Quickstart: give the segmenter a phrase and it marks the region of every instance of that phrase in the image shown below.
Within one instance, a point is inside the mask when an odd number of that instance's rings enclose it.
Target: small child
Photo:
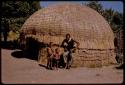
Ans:
[[[55,66],[57,70],[59,65],[60,53],[59,55],[60,49],[58,48],[55,49],[54,60],[54,68]]]
[[[53,42],[51,42],[50,41],[49,46],[47,49],[47,69],[52,69],[53,58],[53,54],[54,52],[52,48]]]

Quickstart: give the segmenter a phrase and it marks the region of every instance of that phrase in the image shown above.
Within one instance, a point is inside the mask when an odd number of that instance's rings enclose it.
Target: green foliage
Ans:
[[[32,14],[39,9],[40,9],[39,2],[37,1],[3,1],[2,4],[1,9],[2,7],[2,18],[1,25],[4,31],[5,30],[11,30],[15,31],[16,29],[16,31],[20,29],[20,28],[28,17]]]
[[[7,42],[7,40],[10,36],[12,38],[10,38],[11,40],[16,39],[13,37],[17,35],[15,35],[16,33],[18,35],[19,34],[15,32],[19,32],[19,30],[27,18],[31,15],[36,11],[41,8],[40,5],[39,1],[4,1],[2,2],[1,11],[2,11],[1,16],[2,14],[1,19],[1,25],[2,33],[0,33],[4,35],[2,35],[4,38],[4,42]],[[9,33],[11,32],[11,35]],[[14,36],[12,36],[13,34],[14,34]],[[17,37],[16,38],[17,40]]]
[[[115,11],[114,10],[110,8],[111,9],[103,9],[103,6],[97,1],[91,1],[85,5],[88,6],[93,9],[97,11],[99,13],[107,20],[111,27],[114,32],[119,29],[123,29],[123,14]]]
[[[99,1],[91,1],[87,4],[86,5],[95,10],[99,13],[102,14],[103,12],[103,6],[102,5],[97,2]]]
[[[109,23],[111,27],[114,32],[119,29],[122,29],[123,27],[123,14],[118,12],[116,12],[112,9],[108,9],[104,10],[104,11],[103,15],[104,17]]]

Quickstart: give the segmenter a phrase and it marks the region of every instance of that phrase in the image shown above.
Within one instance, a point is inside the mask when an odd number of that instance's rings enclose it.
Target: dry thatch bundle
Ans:
[[[27,37],[31,37],[35,39],[39,42],[46,43],[53,42],[60,45],[63,40],[64,39],[66,34],[69,33],[71,34],[72,38],[80,42],[80,48],[77,52],[73,54],[74,56],[74,60],[73,65],[76,66],[84,66],[95,67],[100,66],[107,65],[111,62],[115,62],[114,59],[115,56],[114,51],[114,36],[112,31],[109,25],[103,17],[98,13],[94,10],[88,7],[79,5],[77,4],[72,4],[66,3],[68,4],[64,4],[54,5],[47,8],[42,9],[36,12],[28,19],[27,20],[22,27],[21,32],[22,34],[23,32],[22,41],[25,41]],[[45,49],[42,48],[42,51],[40,51],[42,55],[42,62],[44,62],[46,53],[45,55]]]

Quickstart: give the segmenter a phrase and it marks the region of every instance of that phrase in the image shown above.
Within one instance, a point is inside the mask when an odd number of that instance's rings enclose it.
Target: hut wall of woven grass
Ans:
[[[73,54],[73,66],[80,66],[95,67],[99,67],[105,65],[109,65],[109,63],[113,63],[115,62],[114,43],[114,36],[112,31],[109,25],[103,17],[98,13],[94,10],[88,7],[79,5],[80,4],[72,4],[66,3],[68,4],[63,4],[55,5],[45,8],[42,9],[36,12],[32,15],[27,20],[22,27],[21,32],[23,35],[21,40],[24,41],[25,41],[27,37],[31,37],[35,39],[39,42],[46,43],[53,42],[56,44],[60,45],[64,38],[67,33],[70,33],[72,38],[79,42],[80,42],[80,49],[79,49],[74,53]],[[39,51],[39,56],[41,56],[39,60],[39,63],[45,64],[46,62],[46,48],[41,48],[40,53]]]

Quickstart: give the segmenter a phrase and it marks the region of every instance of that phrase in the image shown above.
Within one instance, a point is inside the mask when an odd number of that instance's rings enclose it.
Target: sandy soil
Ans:
[[[84,67],[76,68],[72,68],[69,70],[64,69],[52,70],[48,70],[44,67],[39,66],[37,62],[37,61],[26,58],[17,58],[12,56],[11,53],[15,52],[13,51],[19,51],[17,50],[9,50],[3,49],[1,50],[2,56],[1,55],[2,62],[1,69],[2,67],[1,73],[2,79],[2,83],[7,84],[27,84],[27,83],[29,84],[33,83],[38,84],[53,84],[51,83],[58,84],[56,83],[61,84],[82,84],[104,83],[108,84],[111,83],[122,83],[123,81],[123,70],[121,69],[116,69],[115,67],[116,65],[109,66],[100,68],[90,68]]]

